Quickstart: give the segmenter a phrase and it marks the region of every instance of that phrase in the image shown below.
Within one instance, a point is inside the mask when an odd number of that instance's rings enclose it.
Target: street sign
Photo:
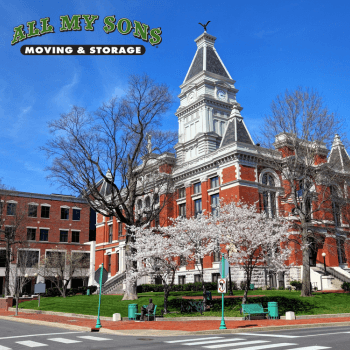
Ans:
[[[225,276],[222,277],[226,278],[228,276],[229,272],[229,263],[227,259],[226,258],[224,263],[225,271]],[[222,261],[220,261],[219,270],[220,276],[222,276]]]
[[[38,294],[45,293],[46,289],[46,284],[44,283],[38,283],[34,285],[34,294]]]
[[[222,278],[218,279],[218,293],[226,293],[226,280],[225,278]]]
[[[107,281],[108,277],[108,273],[106,269],[103,268],[102,277],[102,284],[103,284]],[[96,269],[95,276],[95,280],[99,285],[100,281],[100,273],[101,269],[100,267],[97,271]]]

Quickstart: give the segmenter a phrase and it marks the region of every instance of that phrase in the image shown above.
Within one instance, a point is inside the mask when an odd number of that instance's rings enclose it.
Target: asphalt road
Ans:
[[[334,327],[285,330],[276,332],[261,332],[247,333],[204,335],[182,337],[168,337],[124,336],[86,332],[70,331],[64,329],[0,320],[0,350],[26,350],[31,348],[61,349],[110,349],[127,350],[179,349],[204,350],[208,349],[237,350],[261,350],[265,349],[288,350],[318,350],[327,349],[350,350],[350,327]]]

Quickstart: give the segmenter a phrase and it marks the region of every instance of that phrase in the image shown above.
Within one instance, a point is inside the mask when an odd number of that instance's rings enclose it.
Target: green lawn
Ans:
[[[264,298],[249,298],[248,303],[262,302],[264,307],[267,307],[267,302],[272,301],[277,301],[279,306],[280,315],[284,315],[285,311],[295,311],[297,315],[333,314],[340,313],[350,313],[350,294],[325,294],[315,293],[313,297],[307,298],[300,297],[300,292],[292,291],[250,291],[249,294],[254,295],[264,295]],[[65,298],[59,297],[41,298],[41,303],[40,310],[72,313],[92,315],[97,315],[98,305],[98,295],[93,295],[89,296],[73,296]],[[113,313],[120,313],[122,317],[127,317],[128,309],[128,304],[137,303],[140,311],[142,305],[148,304],[148,299],[152,297],[153,303],[157,305],[157,314],[160,315],[160,312],[163,307],[163,293],[160,292],[139,294],[139,299],[135,301],[122,301],[122,296],[103,295],[101,305],[101,316],[112,317]],[[196,316],[201,315],[197,313],[185,314],[181,314],[179,306],[181,302],[180,296],[184,295],[201,295],[201,292],[172,292],[169,298],[169,309],[171,313],[166,317]],[[241,316],[239,310],[241,303],[241,299],[225,299],[225,316]],[[212,301],[212,307],[211,311],[205,312],[204,316],[221,316],[221,299]],[[22,302],[18,307],[22,308],[39,310],[37,301]],[[234,291],[234,295],[243,295],[243,291]],[[215,291],[212,295],[218,295]]]

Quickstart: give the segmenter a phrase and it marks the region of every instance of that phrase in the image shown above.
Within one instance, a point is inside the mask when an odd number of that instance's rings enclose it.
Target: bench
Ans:
[[[152,317],[153,317],[154,321],[156,316],[156,311],[157,305],[155,305],[155,307],[152,313],[146,313],[143,315],[147,316],[149,322],[149,318]],[[136,316],[141,316],[141,313],[135,313]],[[147,305],[143,305],[144,308],[147,308]]]
[[[266,314],[269,319],[269,313],[266,308],[265,310],[261,304],[242,304],[242,312],[244,316],[244,319],[246,319],[246,316],[249,316],[249,321],[251,315]]]

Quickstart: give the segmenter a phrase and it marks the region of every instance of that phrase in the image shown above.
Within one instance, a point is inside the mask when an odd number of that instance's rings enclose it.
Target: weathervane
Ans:
[[[203,26],[204,30],[204,32],[206,32],[206,28],[207,26],[210,22],[209,20],[204,26],[203,24],[199,22],[200,25]]]

